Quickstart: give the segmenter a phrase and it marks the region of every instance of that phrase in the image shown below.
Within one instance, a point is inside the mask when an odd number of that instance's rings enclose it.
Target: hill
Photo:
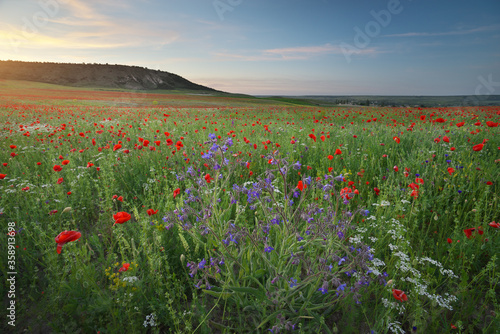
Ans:
[[[135,66],[100,64],[87,64],[36,62],[8,61],[0,61],[0,79],[19,80],[31,81],[78,87],[92,87],[121,88],[139,90],[152,90],[159,89],[168,90],[181,89],[217,92],[214,89],[196,84],[175,74],[163,71],[153,70],[142,67]]]

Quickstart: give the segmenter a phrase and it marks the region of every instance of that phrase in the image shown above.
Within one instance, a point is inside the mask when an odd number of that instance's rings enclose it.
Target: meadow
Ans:
[[[6,333],[287,333],[494,333],[499,327],[499,274],[500,107],[425,108],[315,107],[240,97],[100,91],[0,80],[0,221],[3,231],[0,238],[3,308],[1,329]]]

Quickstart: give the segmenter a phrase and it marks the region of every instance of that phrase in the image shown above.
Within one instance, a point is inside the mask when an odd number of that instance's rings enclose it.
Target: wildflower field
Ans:
[[[309,107],[241,97],[158,94],[90,90],[0,80],[0,192],[2,325],[3,333],[479,333],[494,333],[499,327],[499,281],[500,107],[416,108],[340,107]]]

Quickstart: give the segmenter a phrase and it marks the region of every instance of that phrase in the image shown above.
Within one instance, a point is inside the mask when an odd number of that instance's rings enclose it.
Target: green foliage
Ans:
[[[311,108],[253,104],[251,109],[242,97],[240,107],[202,108],[165,108],[161,100],[151,108],[127,108],[103,107],[67,98],[48,106],[46,101],[15,101],[16,108],[8,104],[0,105],[1,136],[0,173],[7,176],[0,180],[0,225],[16,222],[16,249],[18,332],[50,327],[54,332],[85,332],[117,333],[126,323],[128,332],[177,333],[240,332],[246,325],[263,334],[281,319],[283,324],[293,318],[297,333],[388,332],[398,326],[410,333],[414,326],[420,332],[494,333],[498,325],[498,230],[487,224],[499,220],[498,128],[473,127],[475,121],[498,120],[490,109],[467,109],[464,115],[453,109],[365,108]],[[314,274],[304,275],[302,266],[289,265],[290,252],[315,259],[328,250],[346,247],[332,240],[311,240],[306,250],[299,249],[307,241],[297,241],[294,231],[304,232],[307,223],[297,220],[295,230],[271,229],[267,242],[275,248],[269,254],[250,232],[240,247],[225,247],[221,240],[230,221],[253,232],[267,217],[262,205],[251,211],[246,204],[231,205],[229,193],[233,183],[255,182],[270,167],[267,159],[260,158],[277,149],[292,164],[299,160],[303,167],[275,183],[277,189],[294,186],[305,176],[344,175],[342,187],[355,187],[360,192],[347,204],[338,203],[340,211],[353,211],[363,205],[370,210],[369,217],[353,216],[351,238],[358,236],[375,250],[374,256],[385,264],[375,268],[393,281],[389,287],[373,283],[356,304],[352,299],[334,300],[334,292],[324,295],[318,291],[323,282]],[[217,201],[211,227],[220,238],[204,237],[163,221],[163,215],[181,207],[194,180],[183,185],[175,178],[210,148],[204,144],[209,132],[225,137],[235,135],[231,154],[250,165],[236,168],[206,200]],[[189,276],[188,264],[224,254],[227,269],[211,278],[212,289],[194,287],[197,281]],[[434,114],[466,121],[465,127],[419,121],[417,116]],[[79,241],[66,243],[58,255],[54,238],[65,229],[83,233]],[[299,206],[325,205],[320,189],[313,189]],[[132,214],[131,221],[113,226],[113,215],[122,211]],[[404,290],[409,300],[401,304],[393,298],[391,288]],[[425,182],[419,186],[417,199],[409,195],[417,173]],[[7,229],[0,234],[0,253],[7,254]],[[448,296],[452,310],[436,302],[437,296]],[[62,162],[59,155],[71,162],[56,173],[51,167]],[[0,258],[2,278],[8,271],[6,255]],[[481,152],[472,151],[472,145],[489,139]],[[140,145],[139,138],[149,139],[154,151]],[[435,137],[449,135],[451,143],[435,142]],[[19,131],[19,124],[30,130],[30,138]],[[404,262],[390,244],[408,256]],[[402,270],[403,262],[420,274]],[[159,209],[159,214],[148,216],[147,209]],[[468,239],[463,230],[477,228]],[[214,105],[229,104],[221,96]],[[201,173],[217,173],[200,165]],[[124,148],[112,151],[120,139]],[[0,291],[6,296],[7,284],[3,282]],[[419,283],[431,297],[420,294]],[[125,262],[133,268],[119,272]],[[297,279],[298,286],[290,287],[291,278]],[[174,147],[181,136],[184,147]],[[171,138],[175,144],[167,147],[165,139]],[[179,187],[181,193],[174,199],[172,193]],[[315,129],[316,142],[309,138]],[[2,323],[4,332],[13,330]],[[402,138],[398,145],[392,137]],[[336,147],[343,152],[334,156]]]

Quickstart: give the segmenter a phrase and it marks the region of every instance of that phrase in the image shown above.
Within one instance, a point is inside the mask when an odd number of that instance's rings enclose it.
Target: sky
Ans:
[[[135,65],[175,73],[193,82],[227,92],[263,95],[500,95],[500,1],[492,0],[268,0],[0,0],[0,60],[11,60]]]

